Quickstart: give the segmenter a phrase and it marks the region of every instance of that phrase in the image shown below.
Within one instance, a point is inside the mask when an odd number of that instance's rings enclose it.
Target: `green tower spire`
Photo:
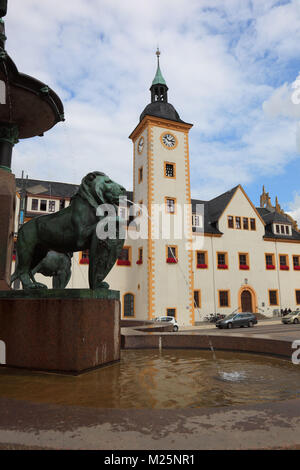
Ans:
[[[160,68],[159,60],[160,52],[158,47],[156,52],[157,58],[157,69],[156,74],[152,83],[152,85],[156,85],[158,84],[162,85],[166,85],[165,79],[163,77]]]

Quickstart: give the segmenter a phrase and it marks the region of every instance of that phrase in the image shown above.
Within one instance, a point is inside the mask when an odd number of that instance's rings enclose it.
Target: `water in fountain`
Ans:
[[[300,371],[298,366],[281,359],[243,353],[224,351],[218,351],[218,360],[223,373],[216,378],[216,364],[209,351],[184,349],[180,350],[163,349],[160,353],[158,350],[122,350],[121,361],[80,376],[50,374],[5,368],[0,368],[0,398],[73,406],[84,406],[94,408],[171,409],[214,406],[248,405],[254,403],[299,398],[300,390]]]

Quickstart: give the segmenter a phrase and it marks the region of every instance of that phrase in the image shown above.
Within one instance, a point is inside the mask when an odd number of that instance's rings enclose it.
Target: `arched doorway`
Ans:
[[[253,306],[252,295],[250,291],[248,290],[243,290],[241,294],[241,311],[244,312],[249,312],[253,313]]]
[[[243,284],[240,288],[238,292],[238,311],[241,312],[245,312],[245,311],[254,313],[255,315],[258,311],[258,304],[257,295],[254,289],[254,288],[247,284]]]

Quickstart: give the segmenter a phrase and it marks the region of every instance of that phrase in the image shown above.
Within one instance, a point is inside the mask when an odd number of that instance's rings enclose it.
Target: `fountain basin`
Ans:
[[[281,401],[300,397],[300,367],[282,359],[238,353],[218,352],[216,361],[210,351],[188,350],[162,350],[152,350],[122,351],[121,361],[77,377],[24,371],[6,368],[0,369],[0,397],[59,405],[112,409],[173,409],[232,406],[237,405],[246,405],[265,402]]]

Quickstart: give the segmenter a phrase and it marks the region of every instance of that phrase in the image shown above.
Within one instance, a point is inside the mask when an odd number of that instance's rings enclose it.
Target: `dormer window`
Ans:
[[[273,233],[277,234],[275,235],[291,236],[292,234],[291,230],[291,226],[289,225],[284,224],[280,224],[276,223],[277,224],[273,224]]]

